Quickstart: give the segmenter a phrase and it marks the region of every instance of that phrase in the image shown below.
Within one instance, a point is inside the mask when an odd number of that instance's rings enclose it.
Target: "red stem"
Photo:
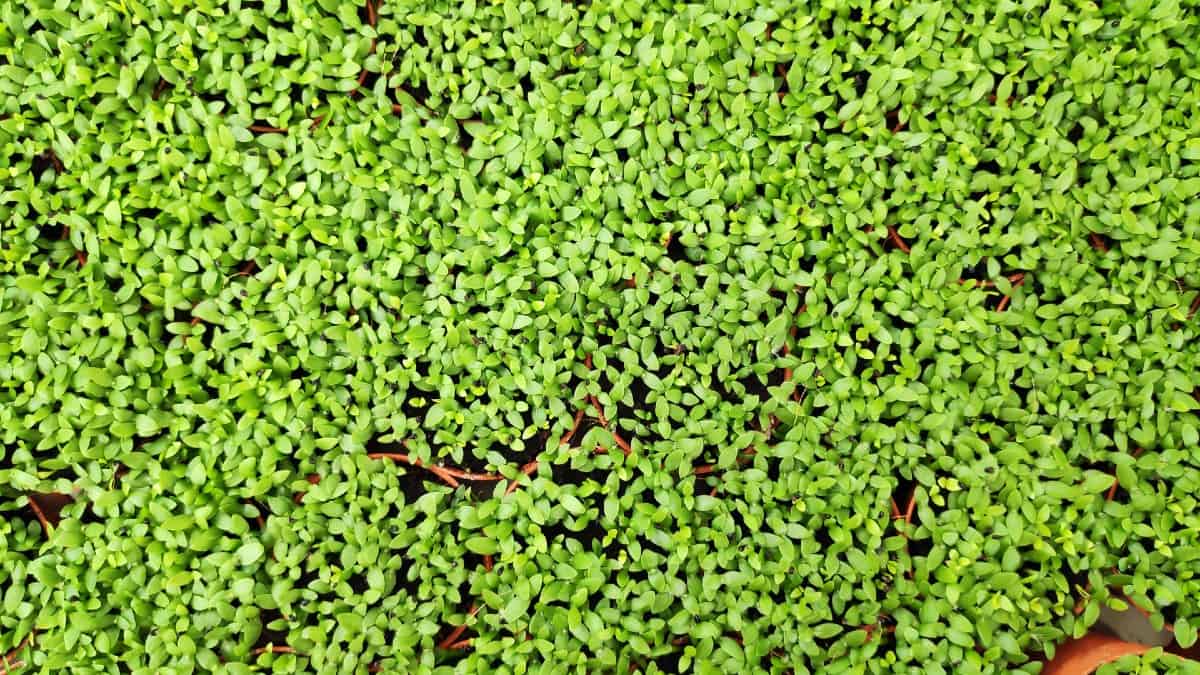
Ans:
[[[1107,253],[1109,250],[1097,233],[1090,233],[1089,238],[1093,247],[1103,253]]]
[[[254,133],[270,133],[285,134],[288,129],[264,125],[251,125],[247,128]]]
[[[603,427],[608,428],[608,421],[604,413],[601,405],[595,395],[589,395],[588,400],[596,411],[598,419]]]
[[[1119,483],[1118,481],[1114,480],[1114,483],[1110,487],[1106,495],[1106,501],[1110,501],[1114,499]],[[1136,459],[1143,452],[1143,448],[1139,447],[1136,447],[1132,457]],[[1115,472],[1112,476],[1116,477]]]
[[[904,240],[900,237],[896,229],[892,226],[888,226],[888,235],[896,246],[906,254],[910,254],[911,250]]]
[[[419,460],[402,453],[370,453],[367,458],[374,459],[388,459],[405,463],[417,467],[424,468],[433,473],[450,487],[455,488],[460,485],[451,474],[441,467],[433,465],[426,465]]]
[[[439,468],[457,479],[471,481],[497,481],[505,479],[501,474],[482,474],[467,472],[455,468],[443,466]]]
[[[32,495],[26,496],[29,504],[47,535],[51,534],[51,526],[40,506]]]
[[[27,665],[23,660],[18,657],[21,652],[31,645],[33,640],[36,635],[36,631],[31,631],[19,644],[6,655],[3,656],[2,662],[0,662],[0,675],[7,675]]]
[[[461,625],[457,626],[447,637],[438,644],[438,648],[443,649],[451,649],[468,627],[466,621]],[[468,619],[475,616],[480,608],[473,602],[467,614]]]
[[[539,465],[539,461],[535,460],[528,463],[522,467],[521,472],[527,476],[532,475],[537,469]],[[516,490],[519,485],[518,479],[511,480],[511,482],[505,492],[505,496],[512,494]]]
[[[270,653],[297,654],[298,652],[292,647],[285,645],[269,645],[271,646],[262,647],[252,650],[251,654],[257,656],[266,653]]]
[[[585,414],[585,409],[581,408],[574,417],[573,424],[569,431],[564,435],[560,441],[560,445],[568,445],[575,434],[578,430]]]
[[[615,431],[612,431],[613,439],[627,457],[631,455],[632,451],[632,446]]]
[[[1015,288],[1023,284],[1025,277],[1024,273],[1017,273],[1013,275],[1010,275],[1009,279]],[[998,305],[996,311],[999,312],[1003,312],[1008,305],[1011,299],[1011,295],[1005,295]]]

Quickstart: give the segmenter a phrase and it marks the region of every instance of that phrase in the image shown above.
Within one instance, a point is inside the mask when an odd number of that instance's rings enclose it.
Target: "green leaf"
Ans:
[[[255,564],[264,556],[265,550],[262,544],[255,540],[248,540],[239,547],[237,554],[241,564],[247,566]]]
[[[1084,473],[1083,490],[1088,493],[1094,493],[1106,490],[1111,487],[1115,480],[1114,476],[1095,470],[1089,470]]]
[[[1173,624],[1175,639],[1179,646],[1186,649],[1192,647],[1197,641],[1197,629],[1187,619],[1177,619]]]

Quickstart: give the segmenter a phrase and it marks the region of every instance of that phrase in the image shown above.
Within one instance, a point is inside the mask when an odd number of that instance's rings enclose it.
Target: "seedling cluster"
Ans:
[[[0,673],[254,673],[1035,673],[1058,644],[1091,628],[1103,607],[1137,605],[1189,647],[1200,624],[1200,12],[1192,0],[930,0],[491,1],[331,0],[5,0],[0,3]]]

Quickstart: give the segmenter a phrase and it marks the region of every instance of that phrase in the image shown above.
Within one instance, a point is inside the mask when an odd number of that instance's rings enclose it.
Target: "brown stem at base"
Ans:
[[[1115,479],[1117,474],[1113,473],[1114,481],[1106,494],[1106,501],[1112,501],[1116,494],[1116,492],[1119,486],[1119,481]],[[1138,458],[1143,451],[1142,447],[1136,447],[1132,456],[1134,459]]]
[[[32,642],[36,635],[36,631],[31,631],[20,643],[0,660],[0,675],[8,675],[28,665],[24,660],[19,658],[19,654],[32,644]]]
[[[40,506],[36,501],[32,495],[27,496],[28,503],[44,530],[45,534],[50,535],[52,530],[52,527]]]
[[[607,428],[608,424],[608,421],[605,415],[602,407],[595,395],[589,395],[588,399],[590,403],[596,411],[598,420],[603,427]]]
[[[247,128],[254,133],[265,133],[286,134],[288,129],[264,125],[251,125]]]
[[[505,478],[499,474],[483,474],[467,472],[451,467],[438,467],[456,479],[470,481],[479,481],[483,482],[490,481],[499,481]]]
[[[157,100],[170,85],[168,81],[160,78],[156,84],[152,92],[152,99]]]
[[[911,249],[907,244],[900,236],[894,226],[888,226],[887,229],[889,238],[891,239],[896,246],[906,254],[911,254]]]
[[[284,654],[299,654],[294,648],[284,645],[269,645],[269,646],[257,648],[251,651],[251,655],[256,656],[267,653]]]
[[[457,644],[461,636],[467,628],[467,622],[458,626],[443,640],[437,646],[441,649],[454,649],[453,645]],[[473,602],[467,614],[468,620],[476,615],[480,608]]]
[[[405,454],[401,453],[370,453],[367,458],[374,459],[388,459],[408,464],[416,467],[423,468],[433,473],[450,487],[455,488],[459,486],[458,481],[451,474],[441,467],[434,465],[429,465],[422,463],[418,458],[412,458]]]
[[[1014,288],[1021,286],[1025,282],[1025,277],[1024,273],[1018,273],[1008,277]],[[996,312],[1003,312],[1007,307],[1011,299],[1011,295],[1005,295],[1001,300],[997,307]]]
[[[249,276],[257,269],[257,263],[253,259],[245,263],[232,277]]]
[[[585,409],[581,408],[576,414],[574,418],[572,427],[570,429],[560,440],[560,445],[568,445],[578,430],[585,414]]]
[[[522,467],[521,472],[527,476],[531,475],[537,470],[539,463],[537,460],[533,460]],[[505,496],[512,494],[516,490],[519,485],[518,479],[513,479],[506,490]]]

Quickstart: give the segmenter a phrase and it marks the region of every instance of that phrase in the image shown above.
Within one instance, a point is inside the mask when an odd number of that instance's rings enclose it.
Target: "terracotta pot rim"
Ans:
[[[1055,657],[1046,664],[1043,675],[1089,675],[1101,666],[1127,655],[1137,655],[1149,651],[1151,647],[1143,644],[1128,642],[1107,635],[1096,633],[1089,633],[1083,637],[1063,644],[1056,652]]]

